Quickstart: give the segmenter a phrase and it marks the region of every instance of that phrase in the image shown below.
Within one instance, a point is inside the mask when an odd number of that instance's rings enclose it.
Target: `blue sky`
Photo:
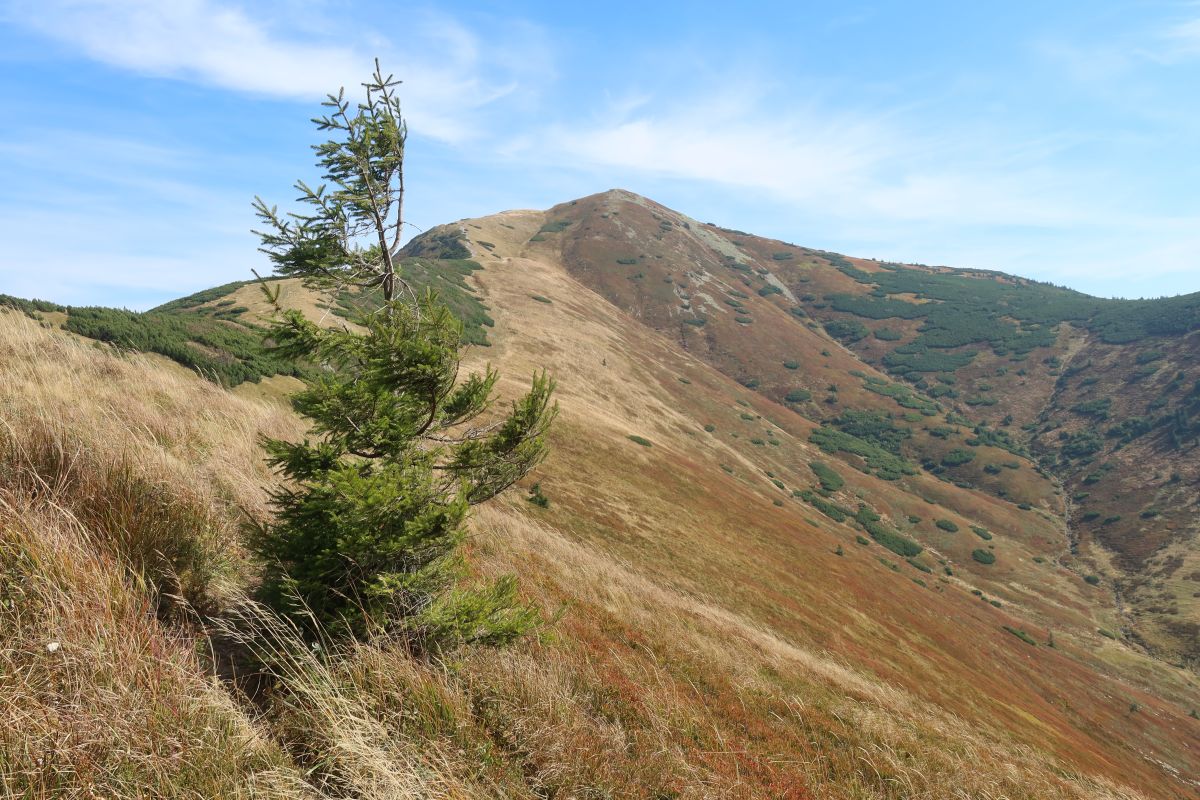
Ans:
[[[308,146],[319,139],[309,122],[325,92],[360,82],[375,54],[401,78],[409,125],[408,219],[420,227],[512,208],[541,208],[615,186],[630,189],[705,221],[854,255],[1005,270],[1108,296],[1156,296],[1200,289],[1200,2],[952,2],[632,3],[494,2],[423,4],[345,0],[0,0],[0,241],[0,292],[70,302],[143,307],[248,274],[265,261],[256,251],[250,200],[256,194],[286,206],[295,178],[314,178]]]

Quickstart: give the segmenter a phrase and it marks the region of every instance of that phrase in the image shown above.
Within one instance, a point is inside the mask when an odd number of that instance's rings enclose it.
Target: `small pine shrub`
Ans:
[[[652,442],[649,440],[639,435],[628,435],[628,439],[644,447],[652,447]]]
[[[549,504],[549,499],[543,494],[540,482],[534,484],[530,489],[530,494],[527,500],[531,503],[541,508],[548,508]]]
[[[936,527],[942,530],[953,533],[959,530],[957,524],[950,520],[944,519],[938,519],[935,523]]]
[[[1002,628],[1031,646],[1037,647],[1038,643],[1027,633],[1022,629],[1016,629],[1006,625]]]
[[[994,564],[996,559],[995,555],[990,551],[983,549],[974,549],[971,554],[973,559],[981,564],[988,565]]]
[[[941,460],[942,465],[948,467],[954,467],[966,464],[974,460],[975,456],[973,452],[960,448],[956,448],[946,453]]]
[[[818,479],[821,485],[822,489],[828,492],[833,492],[841,489],[844,485],[844,480],[839,474],[822,462],[815,461],[810,463],[810,468]]]

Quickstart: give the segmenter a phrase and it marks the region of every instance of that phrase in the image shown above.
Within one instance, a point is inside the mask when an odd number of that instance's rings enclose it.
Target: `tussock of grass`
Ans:
[[[306,795],[302,779],[281,750],[266,739],[228,694],[205,675],[190,639],[154,620],[146,587],[129,581],[129,566],[104,553],[95,536],[67,512],[47,504],[24,505],[0,499],[0,625],[5,633],[0,655],[1,692],[6,718],[17,723],[0,727],[0,797],[229,797],[262,794],[283,797]]]

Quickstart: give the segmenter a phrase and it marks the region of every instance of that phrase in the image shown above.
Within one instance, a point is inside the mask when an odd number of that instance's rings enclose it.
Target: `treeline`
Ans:
[[[126,349],[160,354],[214,381],[232,387],[248,381],[256,382],[265,377],[278,374],[300,376],[304,369],[291,361],[273,356],[264,347],[262,330],[255,326],[219,319],[197,311],[172,312],[154,311],[142,313],[103,307],[71,307],[64,328],[77,334]]]
[[[408,257],[401,262],[401,274],[415,297],[429,290],[436,291],[441,301],[463,325],[463,341],[469,344],[488,346],[486,329],[494,325],[487,308],[466,280],[474,271],[483,269],[478,262],[465,258],[447,258],[434,260],[426,257]],[[352,318],[366,311],[380,307],[383,296],[377,291],[339,294],[331,312],[341,317]],[[426,251],[435,245],[449,252],[458,253],[466,251],[461,242],[444,236],[428,241],[421,250]]]
[[[931,272],[885,264],[882,272],[870,273],[855,268],[843,259],[833,265],[858,282],[877,286],[869,295],[838,294],[828,297],[832,309],[871,319],[925,319],[918,338],[904,347],[900,355],[919,355],[930,348],[944,349],[985,342],[999,355],[1028,353],[1035,348],[1054,344],[1054,327],[1067,320],[1085,326],[1099,335],[1106,343],[1128,343],[1150,336],[1175,336],[1200,328],[1200,293],[1152,300],[1126,300],[1097,298],[1048,284],[1001,277],[995,278],[952,270]],[[907,366],[913,371],[924,371],[921,359],[898,359],[896,366]],[[936,302],[914,303],[888,296],[907,293]]]
[[[0,306],[9,306],[37,319],[42,313],[61,312],[68,316],[63,326],[73,333],[129,350],[160,354],[218,383],[231,387],[275,375],[305,376],[308,366],[273,355],[264,343],[264,329],[241,318],[247,308],[236,306],[230,294],[254,281],[238,281],[207,289],[142,312],[105,307],[77,307],[0,295]],[[462,258],[436,260],[422,257],[404,258],[402,275],[414,299],[432,289],[463,325],[463,342],[487,346],[486,329],[494,324],[487,309],[465,278],[481,267],[477,262]],[[377,292],[343,292],[325,307],[338,316],[351,319],[380,306],[382,300]],[[470,253],[451,235],[432,238],[427,244],[439,252]]]

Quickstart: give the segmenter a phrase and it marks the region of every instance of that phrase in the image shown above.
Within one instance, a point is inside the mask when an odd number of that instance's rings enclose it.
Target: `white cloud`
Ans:
[[[1085,211],[1077,207],[1078,193],[1090,181],[1041,166],[1047,149],[1062,146],[1036,141],[1013,146],[983,132],[963,128],[935,135],[912,131],[882,113],[874,115],[814,108],[782,110],[773,103],[738,104],[692,97],[679,103],[679,112],[663,108],[662,104],[615,107],[610,121],[555,128],[524,146],[537,157],[766,192],[803,211],[891,222],[922,222],[949,225],[1054,225],[1076,222],[1099,211],[1093,201]]]
[[[1161,37],[1165,45],[1160,55],[1160,60],[1171,61],[1176,61],[1200,56],[1200,17],[1178,22],[1166,28]]]
[[[863,255],[1013,271],[1106,294],[1137,295],[1147,283],[1195,291],[1193,276],[1200,259],[1200,237],[1186,207],[1161,215],[1105,160],[1078,157],[1079,147],[1089,147],[1088,132],[1023,134],[1020,129],[940,120],[936,127],[920,110],[862,112],[833,104],[787,104],[765,97],[730,101],[720,87],[706,86],[703,91],[679,91],[669,98],[640,96],[637,102],[614,101],[588,121],[563,124],[524,139],[516,151],[531,163],[554,163],[599,174],[604,186],[649,184],[694,186],[724,202],[702,202],[710,219],[761,233]]]
[[[547,49],[538,30],[527,25],[512,25],[514,44],[527,57],[524,61],[514,58],[512,48],[483,46],[477,34],[448,16],[434,12],[410,12],[394,25],[379,26],[382,30],[403,29],[403,47],[369,26],[350,29],[330,18],[320,33],[307,6],[259,4],[257,18],[223,0],[18,0],[8,5],[8,20],[70,46],[90,59],[146,75],[186,80],[221,88],[288,99],[315,100],[344,85],[351,98],[370,71],[373,55],[404,81],[403,95],[407,115],[423,135],[457,143],[478,133],[476,112],[538,76],[525,65],[538,65],[546,73]]]
[[[1069,135],[1032,137],[1013,127],[973,125],[942,108],[853,108],[826,85],[801,89],[785,71],[734,75],[735,64],[696,76],[677,64],[643,79],[668,89],[650,93],[635,86],[646,65],[627,65],[597,86],[609,96],[591,103],[582,94],[538,106],[538,92],[554,80],[555,62],[542,29],[510,20],[472,28],[444,14],[389,11],[390,22],[365,29],[319,2],[277,0],[239,7],[230,0],[22,0],[8,7],[8,20],[66,45],[84,56],[122,69],[236,91],[308,102],[340,84],[356,88],[375,53],[404,81],[403,96],[414,130],[455,146],[440,149],[445,173],[423,187],[422,205],[460,208],[465,196],[547,196],[556,203],[580,186],[685,187],[705,194],[711,220],[770,234],[757,220],[773,217],[775,235],[835,247],[857,254],[1005,269],[1050,279],[1119,280],[1136,264],[1140,278],[1184,274],[1200,261],[1200,245],[1192,219],[1160,219],[1134,210],[1133,187],[1109,173],[1104,159],[1059,158],[1078,143]],[[60,252],[64,263],[88,263],[90,272],[64,266],[71,282],[101,269],[124,285],[175,289],[197,263],[232,265],[243,275],[254,250],[244,203],[228,213],[229,196],[204,189],[205,179],[186,167],[201,161],[210,172],[235,174],[240,166],[128,141],[42,143],[0,142],[0,163],[34,162],[53,173],[56,153],[95,153],[72,161],[73,177],[109,183],[99,201],[130,191],[156,199],[145,214],[72,214],[81,198],[37,196],[29,209],[14,201],[6,211],[9,230],[54,231],[57,219],[69,219],[83,244]],[[1074,77],[1103,84],[1117,74],[1148,63],[1148,56],[1121,42],[1086,49],[1043,43],[1039,48]],[[180,261],[170,229],[201,218],[212,240],[189,238],[189,259]],[[1175,53],[1200,52],[1200,22],[1179,24],[1166,37]],[[150,231],[127,220],[149,219]],[[47,258],[30,248],[30,261]]]

